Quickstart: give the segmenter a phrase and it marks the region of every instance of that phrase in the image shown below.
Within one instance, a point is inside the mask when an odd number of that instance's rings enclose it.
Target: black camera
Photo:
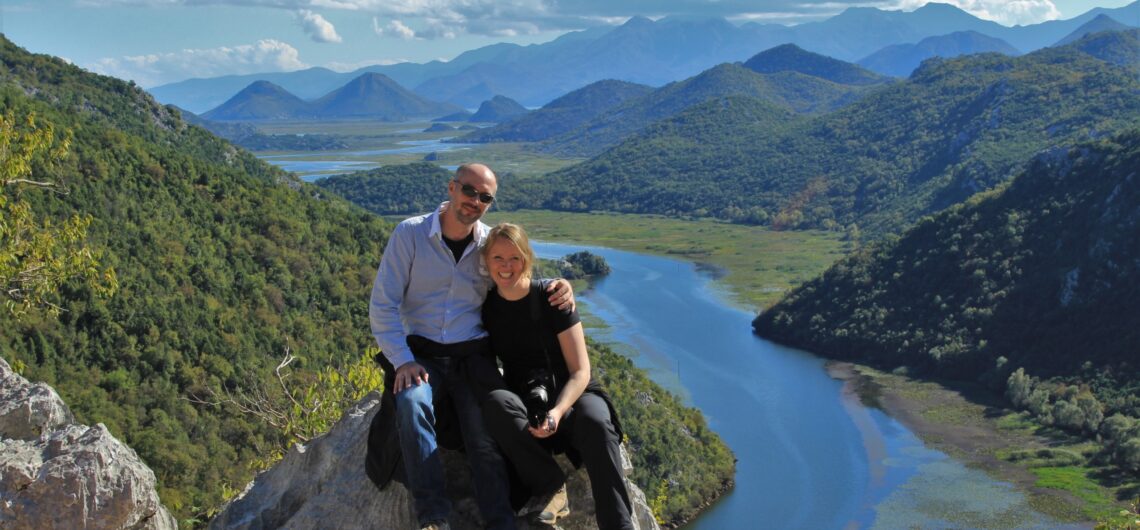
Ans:
[[[550,407],[550,394],[553,389],[550,374],[546,369],[536,369],[529,373],[525,383],[525,392],[521,397],[526,410],[529,425],[533,428],[539,428],[544,422]]]

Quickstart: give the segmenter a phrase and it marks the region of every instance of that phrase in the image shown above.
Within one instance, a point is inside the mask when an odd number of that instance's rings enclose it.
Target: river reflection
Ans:
[[[924,446],[916,436],[880,410],[868,408],[844,393],[842,383],[828,376],[821,358],[758,338],[750,332],[752,314],[732,307],[718,296],[709,276],[698,271],[692,263],[602,248],[539,243],[535,247],[541,257],[554,258],[585,249],[604,257],[614,271],[579,297],[608,327],[588,331],[593,337],[616,346],[656,381],[698,407],[738,457],[736,488],[685,528],[697,529],[752,528],[792,529],[905,528],[1057,528],[1062,526],[1029,508],[1024,496],[1012,488]]]

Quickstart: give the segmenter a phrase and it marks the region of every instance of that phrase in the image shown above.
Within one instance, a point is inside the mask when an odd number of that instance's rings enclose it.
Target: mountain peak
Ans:
[[[462,110],[453,105],[435,102],[423,98],[403,87],[387,76],[376,72],[367,72],[353,79],[342,87],[317,100],[315,104],[322,116],[337,117],[370,116],[390,120],[400,120],[418,116],[438,116]]]
[[[745,62],[743,66],[758,73],[767,74],[789,71],[793,71],[821,78],[838,83],[852,85],[862,85],[878,83],[883,81],[882,77],[859,66],[805,50],[794,44],[788,43],[760,52]]]
[[[1132,28],[1129,25],[1123,24],[1106,14],[1101,13],[1089,21],[1083,24],[1075,30],[1054,44],[1054,46],[1062,46],[1076,41],[1087,35],[1107,31],[1124,31]]]
[[[527,113],[527,109],[513,99],[500,95],[496,95],[489,100],[483,102],[478,110],[468,121],[475,122],[502,122]]]
[[[267,80],[256,80],[221,105],[201,115],[205,119],[215,121],[230,121],[276,119],[295,117],[306,114],[308,104],[282,87]]]

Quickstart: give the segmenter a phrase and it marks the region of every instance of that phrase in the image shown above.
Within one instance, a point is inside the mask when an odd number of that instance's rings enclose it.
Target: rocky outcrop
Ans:
[[[33,384],[14,372],[4,360],[0,358],[0,530],[65,528],[173,530],[177,528],[176,521],[159,501],[154,473],[142,462],[134,451],[114,438],[102,424],[91,427],[75,424],[70,410],[53,389],[43,384]]]
[[[365,474],[364,464],[369,424],[380,407],[379,393],[372,393],[357,404],[326,434],[303,446],[296,446],[277,464],[261,474],[209,524],[210,530],[257,530],[273,528],[309,529],[328,528],[383,529],[389,530],[417,528],[410,494],[401,484],[393,482],[382,491],[377,489]],[[470,480],[462,455],[445,450],[444,456],[453,508],[450,524],[454,530],[472,530],[480,528],[478,510],[473,500]],[[559,521],[559,528],[570,529],[596,528],[593,505],[585,470],[572,472],[568,486],[571,498],[572,516]],[[658,530],[643,493],[628,478],[626,482],[634,502],[636,528]],[[526,521],[520,519],[520,528],[528,528]],[[534,528],[551,528],[535,524]],[[626,460],[627,475],[630,466]]]

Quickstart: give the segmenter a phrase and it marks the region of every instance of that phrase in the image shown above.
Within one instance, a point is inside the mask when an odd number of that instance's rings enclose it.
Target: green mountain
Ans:
[[[1140,198],[1140,128],[1121,135],[1042,153],[1008,184],[922,220],[899,238],[885,240],[838,262],[819,277],[802,285],[755,319],[753,325],[759,335],[830,357],[875,364],[888,369],[906,366],[909,372],[942,378],[977,379],[1007,390],[1015,405],[1042,399],[1034,413],[1061,427],[1095,433],[1100,420],[1117,413],[1140,418],[1140,368],[1135,361],[1140,338]],[[1067,384],[1030,399],[1025,375]],[[1094,397],[1080,414],[1073,415],[1068,403],[1089,389]],[[1008,377],[1020,367],[1019,377]]]
[[[102,252],[100,266],[115,269],[119,288],[112,298],[97,297],[85,283],[66,284],[58,295],[59,315],[35,309],[18,316],[0,309],[0,355],[28,379],[53,385],[83,424],[102,423],[137,452],[156,474],[163,503],[187,526],[200,526],[219,503],[251,479],[253,463],[266,461],[287,438],[283,431],[311,425],[274,426],[229,407],[212,407],[192,400],[221,401],[230,396],[256,398],[244,405],[258,407],[282,385],[274,371],[287,353],[296,358],[286,371],[287,383],[331,393],[349,385],[342,379],[324,379],[330,369],[356,369],[374,344],[367,320],[367,297],[391,225],[323,189],[303,182],[185,121],[174,107],[162,107],[134,84],[86,72],[59,59],[27,53],[0,36],[0,112],[23,124],[26,115],[70,145],[70,155],[56,163],[34,160],[33,177],[59,183],[67,193],[22,191],[38,218],[55,220],[90,215],[87,245]],[[696,410],[686,408],[621,357],[592,345],[600,377],[607,378],[636,448],[631,453],[642,487],[670,482],[669,499],[658,499],[661,517],[679,523],[706,506],[732,481],[733,456]],[[671,436],[681,430],[693,436]]]
[[[58,132],[72,131],[70,155],[55,168],[37,168],[42,177],[64,183],[69,193],[25,193],[44,217],[92,215],[88,244],[104,252],[103,265],[115,268],[121,288],[113,298],[101,299],[82,288],[66,287],[61,295],[62,314],[30,313],[16,321],[7,311],[0,312],[0,356],[26,366],[23,376],[55,387],[84,424],[102,423],[140,454],[157,475],[163,502],[181,519],[220,503],[224,485],[239,487],[250,478],[249,462],[264,457],[281,437],[277,430],[226,410],[191,404],[189,396],[209,397],[209,388],[233,390],[267,380],[287,348],[301,358],[299,377],[319,367],[341,365],[358,358],[371,343],[364,301],[390,227],[386,222],[281,171],[184,120],[176,110],[161,106],[134,84],[88,73],[59,59],[30,54],[0,38],[0,111],[18,116],[33,113]]]
[[[221,105],[203,114],[202,118],[213,121],[247,121],[285,119],[309,117],[313,114],[310,104],[293,95],[283,88],[268,81],[255,81]]]
[[[365,117],[389,121],[398,121],[418,117],[435,117],[449,114],[462,110],[457,106],[428,100],[402,87],[383,74],[369,72],[357,77],[342,87],[313,102],[316,115],[323,118],[360,118]]]
[[[1004,181],[1018,171],[1035,152],[1140,125],[1140,81],[1134,72],[1089,55],[1073,45],[1016,57],[990,54],[927,62],[906,81],[884,87],[839,110],[785,126],[760,128],[739,120],[717,123],[727,117],[715,112],[706,117],[687,112],[682,125],[659,128],[637,136],[591,160],[548,175],[527,205],[559,209],[627,211],[714,217],[740,222],[769,224],[777,228],[856,228],[876,235],[900,230],[924,215],[935,212]],[[1119,44],[1097,47],[1099,56],[1121,56],[1128,41]],[[725,146],[742,145],[741,149],[729,152]]]
[[[901,77],[908,77],[924,60],[934,57],[950,58],[978,53],[993,52],[1011,56],[1020,55],[1020,51],[1002,40],[973,31],[963,31],[940,36],[928,37],[914,44],[898,44],[886,47],[858,61],[858,64],[870,70],[886,75]]]
[[[527,109],[517,102],[505,96],[497,95],[492,98],[483,102],[475,113],[470,117],[468,121],[477,122],[503,122],[512,120],[529,112]]]
[[[582,125],[568,132],[549,139],[537,146],[540,151],[561,156],[593,156],[621,142],[634,133],[641,131],[656,121],[674,116],[692,106],[714,98],[735,95],[744,95],[764,99],[800,112],[821,112],[832,110],[849,102],[862,93],[860,87],[837,84],[827,80],[791,71],[768,74],[759,74],[739,64],[725,63],[712,68],[694,77],[667,85],[641,97],[629,100]]]
[[[599,116],[606,111],[626,101],[646,94],[654,89],[648,86],[614,80],[603,80],[591,84],[569,93],[524,116],[517,117],[509,122],[471,132],[454,141],[479,143],[500,142],[538,142],[569,131]]]
[[[453,178],[453,173],[433,163],[422,162],[405,165],[392,165],[370,170],[330,176],[316,181],[317,186],[331,191],[374,213],[381,215],[410,215],[429,212],[436,208],[447,197],[440,191],[446,189],[447,182]]]
[[[1110,63],[1128,68],[1136,75],[1140,75],[1140,29],[1132,29],[1127,31],[1116,31],[1087,34],[1069,46]]]
[[[762,74],[768,74],[792,71],[846,85],[867,85],[884,83],[889,81],[882,76],[857,65],[822,55],[806,51],[794,44],[784,44],[759,53],[743,63],[744,67]]]

